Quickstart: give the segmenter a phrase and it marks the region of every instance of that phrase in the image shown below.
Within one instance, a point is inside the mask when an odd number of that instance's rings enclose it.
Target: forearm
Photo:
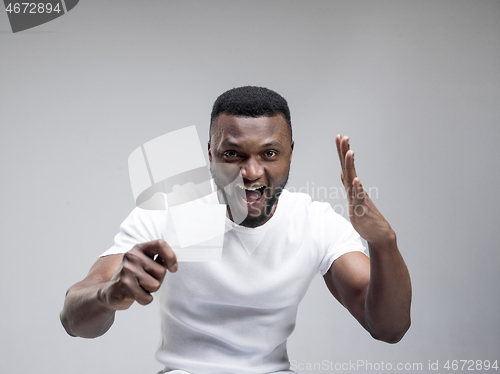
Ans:
[[[67,292],[63,309],[60,314],[61,321],[65,329],[69,335],[87,338],[94,338],[102,335],[110,328],[114,321],[115,311],[107,307],[100,301],[99,292],[103,284],[82,285],[78,283],[72,287]]]
[[[395,235],[393,231],[385,243],[369,243],[370,257],[370,279],[367,291],[365,305],[365,320],[367,328],[374,338],[391,343],[396,343],[402,338],[410,326],[411,283],[407,267],[397,247]]]

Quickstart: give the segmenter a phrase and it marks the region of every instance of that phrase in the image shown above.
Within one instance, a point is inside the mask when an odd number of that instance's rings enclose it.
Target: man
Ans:
[[[335,213],[328,203],[312,202],[308,195],[286,191],[284,187],[287,181],[294,147],[289,109],[285,99],[273,91],[258,87],[241,87],[227,91],[216,100],[212,111],[208,152],[213,180],[218,188],[218,201],[228,205],[223,257],[216,262],[177,264],[176,256],[162,227],[166,226],[165,215],[136,208],[122,225],[111,254],[98,259],[85,279],[68,290],[60,321],[71,336],[94,337],[104,334],[112,325],[116,311],[127,309],[135,301],[144,305],[153,301],[152,293],[158,291],[162,324],[162,340],[156,358],[166,366],[164,372],[187,373],[292,373],[286,352],[286,340],[293,330],[298,305],[315,274],[320,271],[330,291],[374,338],[391,343],[398,342],[410,326],[411,285],[407,268],[397,247],[395,233],[368,196],[356,175],[353,151],[349,149],[349,137],[337,135],[336,144],[342,169],[341,177],[347,192],[351,224]],[[359,235],[368,241],[370,258],[364,254]],[[234,169],[238,171],[243,182],[232,184]]]

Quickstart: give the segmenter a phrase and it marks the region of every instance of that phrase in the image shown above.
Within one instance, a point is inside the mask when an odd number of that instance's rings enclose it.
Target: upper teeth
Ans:
[[[242,189],[253,191],[263,187],[264,186],[254,187],[247,187],[239,185],[237,186],[240,187]]]

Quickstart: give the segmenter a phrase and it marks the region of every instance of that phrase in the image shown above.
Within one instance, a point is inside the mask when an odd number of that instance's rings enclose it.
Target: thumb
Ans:
[[[366,192],[363,187],[359,178],[355,177],[353,181],[353,189],[354,197],[353,195],[354,200],[360,203],[362,203],[364,200],[366,196]]]

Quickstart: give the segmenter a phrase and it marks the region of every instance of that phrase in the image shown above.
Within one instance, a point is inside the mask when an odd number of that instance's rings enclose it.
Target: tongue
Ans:
[[[257,201],[261,196],[261,195],[260,191],[256,190],[251,191],[247,190],[246,191],[246,201],[250,203]]]

